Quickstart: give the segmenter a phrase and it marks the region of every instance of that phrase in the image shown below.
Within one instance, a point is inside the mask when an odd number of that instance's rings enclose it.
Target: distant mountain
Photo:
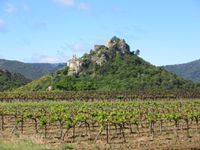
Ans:
[[[138,56],[140,51],[139,50],[131,51],[129,45],[122,39],[116,37],[111,38],[106,45],[95,45],[93,50],[91,50],[89,54],[86,54],[79,58],[74,55],[72,59],[68,61],[68,66],[53,73],[47,75],[26,85],[19,88],[18,90],[20,91],[63,90],[69,91],[88,90],[96,90],[105,91],[116,90],[120,91],[129,90],[167,90],[186,89],[190,89],[200,87],[200,84],[185,80],[181,78],[174,74],[167,71],[163,68],[152,65],[148,62]]]
[[[44,75],[49,74],[47,73],[53,72],[65,66],[66,64],[63,63],[59,64],[40,63],[25,63],[18,61],[14,61],[10,60],[0,59],[0,69],[8,70],[10,72],[23,74],[22,75],[29,79],[33,80],[39,78]]]
[[[189,63],[174,65],[170,65],[164,66],[165,69],[169,71],[178,75],[179,76],[183,77],[184,79],[191,80],[196,82],[200,82],[200,60],[196,60],[196,61],[189,62]]]
[[[18,73],[11,73],[6,70],[0,70],[0,91],[4,91],[13,89],[21,86],[26,84],[31,81],[32,80],[30,80],[26,78],[22,75]]]

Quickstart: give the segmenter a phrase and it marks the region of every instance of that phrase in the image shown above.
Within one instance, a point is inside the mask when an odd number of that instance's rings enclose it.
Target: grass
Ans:
[[[75,146],[67,144],[59,146],[59,147],[54,148],[49,145],[45,144],[47,145],[41,144],[43,145],[39,144],[36,144],[28,140],[18,140],[16,139],[15,141],[11,141],[7,142],[3,141],[0,141],[0,150],[73,150]]]

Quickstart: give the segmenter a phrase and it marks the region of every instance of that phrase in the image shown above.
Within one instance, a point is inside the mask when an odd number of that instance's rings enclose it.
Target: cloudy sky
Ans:
[[[109,38],[115,35],[126,40],[129,44],[132,50],[141,49],[141,57],[155,65],[177,64],[191,61],[196,59],[200,59],[200,0],[167,0],[163,1],[159,0],[87,0],[0,0],[0,58],[30,62],[65,62],[74,54],[80,56],[86,52],[88,52],[92,49],[94,44],[103,44]]]

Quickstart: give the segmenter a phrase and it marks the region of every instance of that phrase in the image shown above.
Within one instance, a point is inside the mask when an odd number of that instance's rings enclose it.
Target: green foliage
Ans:
[[[0,59],[0,69],[4,69],[10,71],[8,72],[19,73],[21,74],[27,78],[32,80],[37,79],[51,72],[53,72],[63,67],[66,64],[57,64],[39,63],[25,63],[17,61],[13,61],[9,60]]]
[[[56,149],[52,147],[52,146],[45,144],[36,144],[29,140],[17,140],[8,142],[0,141],[0,149],[3,150],[54,150]],[[71,144],[63,144],[56,147],[57,150],[71,150],[75,149],[75,146]]]
[[[165,90],[194,88],[199,86],[199,84],[196,84],[178,77],[175,75],[166,71],[162,68],[156,67],[146,62],[138,56],[134,55],[128,55],[123,58],[118,55],[110,61],[104,64],[100,67],[93,63],[90,63],[84,71],[84,74],[79,76],[70,76],[66,75],[66,70],[64,69],[35,81],[34,81],[21,89],[26,90],[26,89],[33,90],[46,90],[49,85],[52,85],[54,90],[65,90],[70,91],[79,90],[136,90],[161,89]],[[45,83],[43,80],[41,79],[45,79]]]
[[[18,88],[17,90],[20,91],[38,91],[43,90],[41,91],[46,91],[51,84],[51,79],[52,81],[51,77],[52,79],[51,75],[46,75],[48,76],[41,77],[40,79],[32,81],[32,82],[27,84],[24,86]]]
[[[60,138],[66,142],[69,142],[71,134],[66,134],[72,132],[73,142],[80,142],[83,140],[79,137],[83,135],[84,143],[86,140],[85,136],[90,134],[92,132],[93,135],[97,135],[96,138],[90,138],[90,142],[96,141],[99,134],[102,136],[101,141],[106,130],[107,142],[108,140],[109,134],[113,136],[110,131],[117,130],[115,131],[121,130],[119,134],[114,134],[118,137],[124,136],[124,142],[126,134],[130,137],[134,128],[137,128],[138,136],[141,132],[147,134],[147,129],[149,128],[151,134],[165,132],[172,134],[176,128],[176,132],[181,127],[181,132],[192,130],[192,133],[195,133],[199,127],[200,111],[200,100],[183,100],[170,101],[164,100],[153,100],[143,101],[139,100],[131,101],[97,101],[93,102],[77,101],[58,101],[32,102],[16,102],[10,103],[8,102],[0,103],[1,117],[3,111],[6,118],[15,116],[20,119],[23,115],[23,123],[26,127],[26,134],[30,135],[30,133],[35,134],[33,131],[39,129],[37,134],[41,135],[41,130],[45,130],[46,139],[53,139],[58,136],[59,131],[60,133]],[[18,144],[14,148],[12,144],[9,144],[9,149],[24,149],[29,150],[31,145],[33,150],[42,148],[42,145],[36,145],[31,142],[27,142],[22,145]],[[71,145],[65,145],[57,149],[78,149]],[[7,130],[12,127],[13,120],[7,120],[6,123]],[[32,127],[36,124],[28,119],[33,119],[40,123],[40,125],[37,129]],[[85,135],[83,134],[85,127],[92,127],[92,130],[88,129]],[[27,118],[27,114],[32,114],[32,118]],[[60,131],[55,129],[59,124]],[[131,133],[127,134],[127,129],[129,129]],[[5,149],[1,145],[0,141],[0,149]],[[43,149],[50,149],[50,147],[48,148],[43,147]],[[77,127],[79,132],[75,132]],[[160,131],[157,129],[160,125]],[[4,133],[5,129],[0,132]],[[66,136],[67,141],[64,140]],[[117,139],[119,142],[119,138],[115,138]],[[2,127],[4,124],[1,124]],[[195,124],[196,130],[194,127]]]
[[[0,91],[10,90],[21,86],[26,84],[26,83],[30,82],[30,80],[25,78],[25,77],[20,74],[16,73],[11,73],[5,70],[0,70]]]
[[[185,79],[190,80],[196,82],[200,82],[200,60],[195,60],[197,61],[190,62],[185,64],[173,65],[164,66],[165,69],[173,73],[174,73],[179,76],[184,78]]]
[[[53,148],[52,148],[48,145],[44,145],[34,144],[33,142],[26,140],[16,140],[12,142],[2,142],[1,140],[0,145],[0,149],[3,150],[53,150]]]

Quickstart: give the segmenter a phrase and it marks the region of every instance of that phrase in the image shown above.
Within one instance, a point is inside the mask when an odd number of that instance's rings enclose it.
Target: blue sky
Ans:
[[[115,35],[126,40],[129,44],[132,50],[141,49],[141,57],[155,65],[177,64],[191,61],[196,59],[200,59],[200,0],[167,0],[163,1],[159,0],[85,0],[11,0],[0,0],[0,58],[30,62],[65,62],[74,54],[81,55],[93,48],[94,44],[104,44],[107,39]]]

